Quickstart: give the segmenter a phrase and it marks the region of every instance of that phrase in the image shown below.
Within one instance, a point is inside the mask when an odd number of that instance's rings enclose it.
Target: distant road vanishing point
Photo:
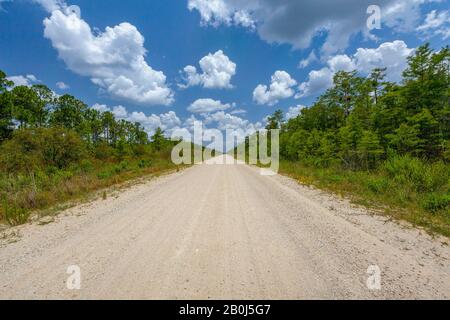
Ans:
[[[245,165],[213,165],[203,164],[131,187],[105,200],[98,200],[72,208],[59,214],[53,223],[44,225],[32,224],[10,229],[0,242],[0,299],[300,299],[417,299],[450,299],[450,251],[445,238],[432,238],[424,232],[370,213],[332,195],[300,185],[296,181],[280,176],[261,176],[258,169]],[[79,290],[68,287],[70,266],[79,267]],[[19,234],[17,241],[11,241],[10,236]]]

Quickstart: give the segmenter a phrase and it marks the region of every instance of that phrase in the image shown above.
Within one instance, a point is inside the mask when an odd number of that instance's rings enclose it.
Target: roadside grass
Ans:
[[[397,219],[405,220],[416,226],[420,226],[432,233],[437,233],[450,237],[450,166],[441,162],[429,164],[416,158],[396,156],[387,161],[374,171],[353,171],[344,169],[338,166],[334,167],[322,168],[302,163],[282,160],[280,164],[280,173],[291,177],[303,184],[315,186],[349,198],[355,203],[380,210],[386,214]]]
[[[63,170],[54,168],[47,168],[43,170],[37,170],[31,174],[14,174],[0,171],[0,223],[5,223],[12,226],[23,224],[29,221],[30,215],[37,211],[45,212],[49,215],[53,208],[60,208],[64,203],[88,198],[93,192],[128,182],[141,177],[158,175],[173,170],[180,170],[177,166],[172,163],[168,155],[157,154],[136,158],[130,158],[120,161],[107,161],[94,159],[86,160]],[[103,190],[102,198],[106,199],[107,195]]]

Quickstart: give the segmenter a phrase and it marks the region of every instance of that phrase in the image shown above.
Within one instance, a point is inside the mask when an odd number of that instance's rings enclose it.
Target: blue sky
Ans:
[[[159,125],[168,132],[179,127],[189,127],[193,119],[204,120],[206,127],[223,129],[230,128],[251,131],[264,125],[263,118],[280,108],[293,117],[302,107],[311,105],[317,96],[328,88],[335,71],[357,69],[364,76],[372,67],[387,66],[389,79],[396,82],[404,67],[406,58],[421,43],[428,41],[437,49],[449,43],[449,1],[425,0],[381,0],[377,1],[355,0],[326,1],[264,0],[260,1],[214,0],[87,0],[66,2],[62,0],[0,0],[0,69],[6,72],[16,84],[45,83],[58,94],[68,93],[101,110],[113,110],[118,117],[143,122],[150,133]],[[368,30],[366,22],[370,15],[365,11],[369,5],[377,2],[381,10],[381,30]],[[77,12],[71,5],[79,6],[80,16]]]

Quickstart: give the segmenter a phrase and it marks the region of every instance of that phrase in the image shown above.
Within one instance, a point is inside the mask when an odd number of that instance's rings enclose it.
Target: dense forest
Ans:
[[[283,171],[311,183],[346,193],[357,194],[364,203],[370,200],[381,205],[393,205],[408,210],[400,215],[419,224],[429,225],[438,223],[443,225],[437,229],[449,231],[450,213],[450,63],[450,51],[448,47],[436,52],[427,44],[418,48],[409,60],[401,83],[385,82],[385,69],[374,69],[368,77],[361,77],[355,72],[338,72],[334,77],[334,86],[317,99],[311,107],[303,109],[298,117],[285,122],[282,111],[278,111],[268,119],[267,129],[281,128],[280,149]]]
[[[32,210],[46,208],[63,201],[87,195],[92,191],[112,185],[145,174],[156,173],[174,167],[170,160],[171,149],[174,143],[166,139],[162,130],[158,129],[151,139],[140,124],[116,119],[111,112],[100,112],[89,107],[81,101],[70,95],[56,96],[46,85],[18,86],[8,80],[6,74],[0,70],[0,223],[18,224],[26,222]]]

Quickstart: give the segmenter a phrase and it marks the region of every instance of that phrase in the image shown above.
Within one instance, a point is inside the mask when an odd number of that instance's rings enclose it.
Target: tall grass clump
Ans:
[[[438,162],[429,164],[419,159],[408,156],[395,156],[385,162],[383,167],[388,176],[397,184],[406,186],[417,192],[422,193],[437,192],[445,190],[448,186],[450,175],[450,167],[445,165],[443,162]]]

